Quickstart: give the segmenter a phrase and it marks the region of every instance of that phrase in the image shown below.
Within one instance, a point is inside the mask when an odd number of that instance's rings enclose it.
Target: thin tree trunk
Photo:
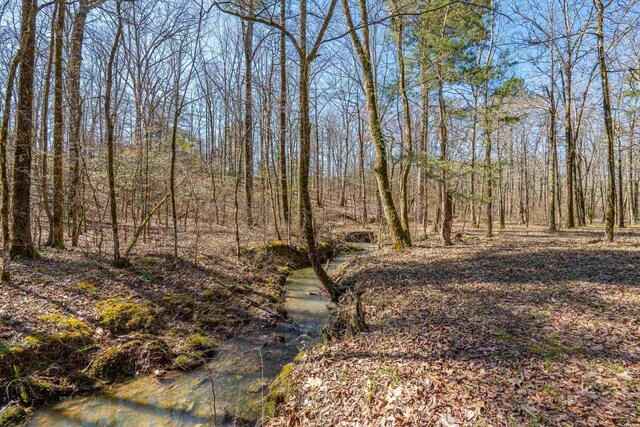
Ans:
[[[451,239],[452,218],[453,214],[452,209],[452,195],[448,181],[448,164],[447,166],[448,155],[447,151],[448,147],[448,140],[447,117],[442,78],[439,78],[438,83],[439,124],[440,153],[441,169],[441,179],[440,186],[441,190],[442,216],[442,222],[440,230],[440,239],[442,244],[448,246],[452,244]]]
[[[404,141],[406,144],[406,158],[401,172],[400,185],[400,196],[401,200],[400,209],[400,214],[401,225],[405,234],[410,237],[409,225],[408,204],[408,179],[412,163],[413,145],[412,140],[411,115],[406,84],[404,54],[403,50],[404,36],[404,20],[401,15],[395,18],[396,46],[399,71],[399,89],[402,101],[404,121]],[[398,14],[399,10],[397,0],[393,0],[394,9]]]
[[[606,237],[609,242],[613,242],[614,236],[615,212],[616,207],[615,180],[614,137],[613,124],[610,99],[610,93],[604,43],[604,31],[603,27],[604,15],[604,6],[601,0],[593,0],[597,10],[597,21],[596,28],[598,59],[600,67],[603,98],[603,105],[604,119],[607,141],[607,166],[608,170],[607,183],[605,230]]]
[[[9,218],[9,187],[7,157],[7,151],[8,133],[11,110],[11,101],[14,82],[20,60],[20,51],[18,51],[12,60],[7,78],[7,83],[5,95],[2,122],[0,126],[0,176],[2,188],[2,204],[0,210],[0,214],[2,226],[2,254],[3,260],[1,278],[2,283],[10,281],[10,241]]]
[[[253,28],[254,22],[250,19],[246,21],[244,40],[245,70],[245,116],[244,121],[245,175],[245,182],[246,221],[248,226],[253,226],[254,222],[252,212],[253,184],[254,165],[253,162],[253,126],[252,103],[252,68],[253,46]],[[253,0],[248,0],[249,8],[249,16],[253,16]]]
[[[119,243],[117,213],[117,203],[115,185],[114,158],[114,119],[115,113],[111,109],[111,104],[114,64],[118,50],[122,31],[121,0],[116,0],[117,19],[118,17],[117,30],[107,66],[105,84],[105,121],[108,156],[107,160],[108,164],[108,176],[110,203],[110,212],[112,228],[113,246],[113,258],[114,264],[119,264],[121,260]]]
[[[290,216],[288,206],[287,166],[286,157],[286,119],[287,97],[287,83],[286,60],[286,41],[284,32],[281,32],[279,41],[280,45],[280,88],[279,111],[279,129],[278,152],[279,174],[281,201],[283,218],[289,229]],[[286,0],[280,0],[280,25],[284,28],[286,24]]]

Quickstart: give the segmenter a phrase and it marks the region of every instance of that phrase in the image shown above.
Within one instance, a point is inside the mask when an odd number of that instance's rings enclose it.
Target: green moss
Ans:
[[[171,360],[171,351],[163,341],[157,339],[153,339],[145,341],[142,338],[129,341],[118,347],[107,348],[96,357],[88,370],[87,375],[90,379],[110,382],[118,378],[130,376],[135,373],[142,371],[147,371],[157,366],[163,365]]]
[[[41,344],[41,340],[39,337],[30,335],[31,336],[26,336],[23,341],[23,346],[27,348],[33,348],[38,346]]]
[[[176,357],[174,361],[174,365],[178,368],[184,370],[190,370],[202,364],[203,360],[201,356],[195,353],[191,353],[187,354],[183,354]]]
[[[113,298],[97,303],[98,312],[98,319],[104,326],[117,333],[125,333],[151,329],[155,326],[157,313],[155,309],[149,305],[144,303],[136,303],[124,300],[120,298]]]
[[[12,406],[7,406],[3,408],[0,412],[0,426],[17,426],[22,424],[27,417],[27,413],[24,407],[17,405]]]
[[[185,347],[189,350],[194,351],[199,351],[207,354],[211,353],[215,351],[217,347],[214,341],[209,338],[199,334],[193,334],[187,338]]]
[[[86,281],[80,281],[82,282],[78,282],[75,284],[78,288],[88,292],[95,292],[97,288],[96,285],[93,284]]]
[[[273,414],[277,406],[285,401],[286,397],[291,392],[291,376],[294,366],[293,362],[284,366],[278,376],[271,385],[269,393],[266,398],[266,411],[269,416]]]
[[[0,342],[0,360],[4,356],[12,353],[21,351],[24,348],[25,344],[21,342]]]
[[[101,380],[109,382],[114,380],[119,377],[129,375],[134,369],[134,364],[131,353],[136,348],[142,345],[141,341],[135,340],[126,343],[120,347],[112,347],[107,349],[97,356],[88,371],[88,376],[95,380]]]
[[[552,360],[559,356],[575,351],[580,347],[576,346],[567,346],[563,344],[560,337],[556,334],[551,334],[545,341],[533,344],[527,345],[526,348],[528,352],[545,358],[546,359]]]
[[[287,275],[291,273],[291,269],[290,267],[285,265],[286,266],[279,266],[277,267],[278,273],[285,275]]]
[[[38,317],[38,320],[47,323],[60,330],[67,331],[83,332],[86,333],[90,330],[86,323],[78,319],[73,317],[69,317],[57,314],[51,314],[47,315]]]

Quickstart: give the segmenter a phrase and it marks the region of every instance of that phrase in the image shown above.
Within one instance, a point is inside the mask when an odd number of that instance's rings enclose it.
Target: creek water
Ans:
[[[310,267],[292,272],[287,282],[284,305],[290,320],[270,329],[232,338],[225,343],[216,357],[208,363],[208,369],[203,368],[190,372],[173,372],[161,378],[141,377],[85,397],[70,398],[35,411],[27,426],[213,426],[213,399],[212,382],[214,383],[216,424],[220,426],[227,425],[254,425],[263,417],[264,401],[269,385],[277,376],[284,365],[292,361],[304,346],[314,344],[319,338],[322,325],[328,314],[328,298],[318,289],[321,285]],[[329,270],[334,270],[357,253],[345,253],[329,261]]]

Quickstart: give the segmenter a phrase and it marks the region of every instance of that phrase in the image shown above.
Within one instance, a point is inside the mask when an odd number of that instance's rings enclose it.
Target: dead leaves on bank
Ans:
[[[386,252],[357,261],[350,273],[365,290],[364,302],[370,331],[311,350],[293,371],[292,394],[269,425],[372,426],[640,426],[640,236],[630,233],[622,244],[607,247],[587,244],[590,233],[549,235],[543,233],[513,234],[492,241],[476,240],[446,250],[435,246],[418,248],[398,255]]]

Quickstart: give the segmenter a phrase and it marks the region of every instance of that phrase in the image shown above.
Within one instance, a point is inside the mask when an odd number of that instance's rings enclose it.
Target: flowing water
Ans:
[[[262,417],[264,397],[267,393],[269,384],[274,380],[284,365],[292,361],[301,348],[318,340],[322,324],[328,315],[328,298],[319,292],[320,283],[311,268],[294,271],[288,280],[285,297],[285,307],[291,321],[272,329],[234,338],[226,342],[217,356],[208,363],[209,367],[187,373],[173,372],[162,378],[142,377],[86,397],[71,398],[36,411],[27,426],[212,426],[213,402],[212,382],[215,383],[216,425],[253,425]],[[330,261],[330,271],[355,255],[346,253]]]

